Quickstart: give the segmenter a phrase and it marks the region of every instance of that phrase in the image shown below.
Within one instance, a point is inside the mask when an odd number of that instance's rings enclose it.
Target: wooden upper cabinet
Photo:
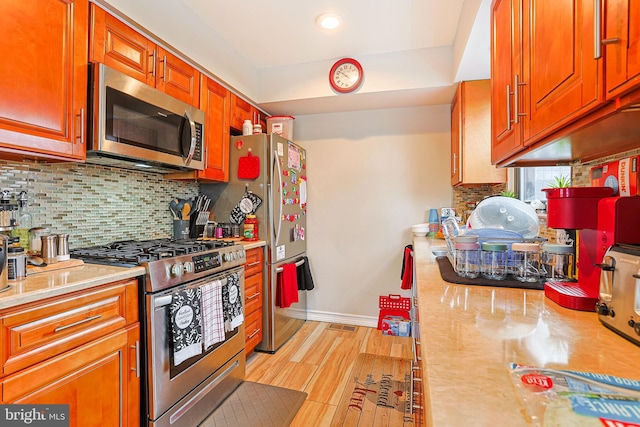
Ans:
[[[206,113],[205,137],[206,155],[205,171],[198,171],[198,177],[201,179],[228,182],[229,178],[229,146],[230,128],[229,124],[230,118],[230,92],[224,87],[208,77],[203,76],[202,80],[201,99],[201,107]]]
[[[523,103],[517,111],[523,114],[521,120],[524,124],[524,139],[525,145],[535,142],[572,121],[586,112],[598,106],[603,99],[602,86],[602,64],[596,57],[594,40],[596,28],[594,0],[525,0],[523,10],[523,84],[519,96]]]
[[[167,93],[184,102],[199,108],[200,104],[200,72],[194,67],[155,43],[94,4],[91,4],[91,28],[90,61],[102,63]]]
[[[156,66],[157,70],[156,87],[168,94],[198,108],[200,107],[200,72],[195,68],[171,53],[158,46],[157,51]]]
[[[85,159],[88,55],[87,37],[88,15],[88,0],[24,0],[2,2],[2,24],[0,28],[0,51],[2,55],[2,65],[0,69],[0,150],[10,157],[36,157],[72,160],[81,160]]]
[[[515,155],[523,149],[544,139],[602,104],[604,96],[603,92],[602,61],[598,59],[594,39],[598,24],[593,0],[494,0],[492,6],[492,105],[492,162],[498,163]]]
[[[498,169],[491,164],[491,85],[489,80],[463,81],[459,85],[452,103],[451,131],[452,163],[451,183],[453,186],[490,184],[506,182],[506,169]]]
[[[92,3],[91,8],[91,32],[90,55],[91,61],[102,63],[151,86],[155,86],[154,59],[156,45],[145,37]]]
[[[492,5],[491,48],[491,148],[491,163],[496,163],[517,152],[523,146],[521,129],[519,125],[519,114],[515,114],[515,98],[514,83],[519,82],[522,70],[521,55],[520,9],[519,0],[494,0]]]
[[[612,99],[627,91],[636,87],[640,84],[640,3],[636,1],[624,0],[606,0],[604,4],[604,13],[605,21],[602,51],[605,59],[606,93],[607,99]]]
[[[201,83],[201,91],[200,108],[206,112],[205,125],[205,169],[201,171],[178,172],[164,175],[166,179],[189,180],[196,179],[202,181],[228,182],[229,178],[230,114],[231,106],[231,92],[212,79],[202,74]]]
[[[242,127],[245,120],[250,120],[253,125],[254,122],[254,117],[257,113],[257,110],[248,102],[238,96],[234,94],[231,94],[231,120],[230,124],[231,128],[242,131]],[[267,131],[264,128],[263,131]]]

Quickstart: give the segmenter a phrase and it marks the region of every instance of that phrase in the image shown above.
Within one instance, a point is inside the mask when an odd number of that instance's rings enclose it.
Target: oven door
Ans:
[[[239,267],[209,277],[153,294],[146,294],[147,332],[147,348],[148,384],[147,393],[149,426],[193,426],[205,419],[244,379],[245,369],[244,338],[244,323],[226,334],[225,340],[197,356],[192,357],[175,366],[172,359],[171,348],[171,336],[169,324],[172,294],[184,288],[196,288],[214,280],[222,280],[223,286],[227,286],[229,275],[238,274],[238,285],[240,293],[240,301],[244,301],[244,267]]]

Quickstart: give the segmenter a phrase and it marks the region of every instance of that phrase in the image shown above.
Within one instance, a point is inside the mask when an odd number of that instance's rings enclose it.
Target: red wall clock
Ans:
[[[337,61],[332,67],[329,74],[329,81],[332,87],[336,92],[343,93],[347,93],[352,92],[359,88],[362,82],[364,74],[361,64],[356,60],[352,58],[344,58]]]

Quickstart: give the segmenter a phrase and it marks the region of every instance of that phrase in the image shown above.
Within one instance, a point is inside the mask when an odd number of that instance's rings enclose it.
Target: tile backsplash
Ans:
[[[166,180],[159,174],[80,163],[50,163],[29,161],[17,162],[0,160],[0,189],[17,193],[22,190],[27,190],[29,208],[33,216],[34,226],[48,227],[54,233],[69,233],[69,246],[74,248],[107,243],[118,240],[163,238],[171,236],[173,219],[168,209],[171,198],[194,198],[199,192],[199,183]]]

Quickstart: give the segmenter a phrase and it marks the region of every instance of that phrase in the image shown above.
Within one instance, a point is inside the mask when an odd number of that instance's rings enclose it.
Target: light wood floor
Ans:
[[[291,425],[295,427],[322,427],[329,426],[338,406],[340,398],[348,382],[352,366],[359,353],[367,353],[406,358],[412,358],[410,338],[385,336],[377,329],[358,326],[348,326],[356,331],[351,331],[334,324],[308,321],[302,327],[287,343],[274,354],[254,353],[247,361],[247,371],[246,380],[266,384],[304,391],[309,395]]]

